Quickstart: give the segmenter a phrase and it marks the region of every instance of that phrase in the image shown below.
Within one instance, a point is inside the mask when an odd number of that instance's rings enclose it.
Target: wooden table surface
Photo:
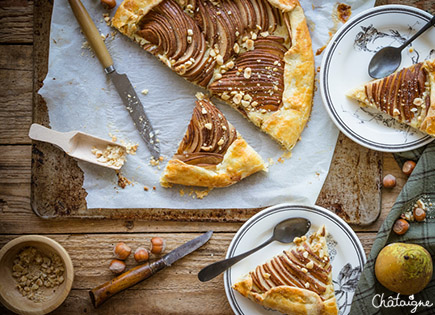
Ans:
[[[27,135],[32,118],[33,66],[33,57],[40,53],[33,43],[33,14],[35,6],[41,5],[41,1],[23,0],[0,0],[0,206],[0,247],[10,240],[22,234],[44,234],[58,241],[70,253],[75,269],[75,278],[72,291],[64,303],[53,314],[174,314],[232,314],[225,295],[222,276],[204,284],[197,280],[197,272],[204,266],[217,260],[224,258],[226,250],[234,234],[242,224],[236,223],[170,222],[110,220],[72,219],[46,220],[38,218],[32,211],[30,204],[31,158],[31,141]],[[156,275],[151,279],[119,294],[96,310],[92,307],[87,291],[113,277],[107,267],[112,257],[111,251],[115,242],[124,241],[133,248],[147,244],[152,236],[163,236],[167,241],[167,248],[170,250],[208,230],[214,230],[215,234],[209,242],[199,250]],[[382,212],[378,220],[373,224],[364,228],[354,227],[367,254],[369,252],[377,231],[391,208],[396,198],[407,179],[396,164],[391,154],[383,154],[383,174],[392,173],[397,179],[397,185],[393,190],[382,190]],[[433,1],[405,0],[401,1],[383,1],[383,3],[399,3],[413,5],[435,12],[435,5]],[[136,265],[130,256],[126,266]],[[9,313],[4,307],[0,305],[0,314]]]

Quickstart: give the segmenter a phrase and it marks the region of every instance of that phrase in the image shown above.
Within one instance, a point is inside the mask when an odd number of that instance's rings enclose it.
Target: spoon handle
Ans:
[[[210,280],[214,278],[223,272],[236,263],[255,252],[271,243],[275,239],[272,237],[257,247],[239,255],[223,260],[211,264],[204,268],[198,273],[198,277],[200,281],[205,282]]]
[[[413,41],[428,29],[432,26],[435,26],[435,16],[433,16],[430,21],[427,22],[420,30],[404,43],[398,48],[401,50],[402,50],[406,47]]]

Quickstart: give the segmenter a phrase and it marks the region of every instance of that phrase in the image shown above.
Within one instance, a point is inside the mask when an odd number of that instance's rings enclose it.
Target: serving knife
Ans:
[[[101,285],[89,291],[92,303],[96,308],[112,296],[119,292],[132,286],[150,277],[159,271],[171,265],[180,259],[191,253],[206,243],[211,237],[214,231],[208,231],[200,236],[176,248],[158,260],[151,263],[146,263],[133,268],[132,269]]]
[[[155,159],[159,159],[160,155],[160,151],[159,144],[156,138],[156,134],[153,129],[150,121],[145,112],[142,104],[126,74],[119,74],[115,69],[113,61],[98,30],[93,22],[86,9],[83,5],[80,0],[68,0],[72,10],[78,22],[90,45],[93,49],[100,62],[104,68],[105,73],[110,77],[116,88],[133,121],[141,136],[144,140],[151,154]]]

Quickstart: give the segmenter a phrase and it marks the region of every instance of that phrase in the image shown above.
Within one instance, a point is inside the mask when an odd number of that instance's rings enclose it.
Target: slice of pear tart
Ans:
[[[233,285],[233,288],[247,298],[269,309],[273,309],[286,314],[305,314],[309,315],[324,314],[337,314],[338,312],[332,279],[332,268],[326,243],[326,229],[323,225],[319,230],[308,237],[295,238],[294,242],[289,249],[258,266]]]
[[[310,115],[314,88],[314,59],[311,40],[303,10],[297,0],[124,0],[119,7],[112,21],[112,25],[158,58],[176,73],[194,84],[206,88],[234,108],[287,149],[291,150],[299,139]]]
[[[358,101],[360,105],[374,108],[395,119],[435,138],[435,59],[433,60],[427,60],[402,69],[384,78],[372,81],[351,90],[348,94],[348,96]]]
[[[168,187],[172,184],[178,184],[190,186],[215,187],[223,187],[231,185],[254,173],[267,169],[263,159],[247,143],[216,107],[207,99],[197,100],[189,125],[176,153],[168,163],[160,181],[162,186]]]

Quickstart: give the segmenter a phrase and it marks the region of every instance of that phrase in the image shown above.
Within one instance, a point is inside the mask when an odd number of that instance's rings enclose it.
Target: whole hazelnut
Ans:
[[[111,261],[109,268],[114,274],[119,274],[123,272],[125,270],[126,266],[124,262],[120,260],[115,259]]]
[[[137,248],[134,254],[134,259],[139,263],[143,262],[148,261],[149,257],[149,251],[146,249],[142,247],[138,247],[140,248]]]
[[[415,220],[420,222],[424,220],[426,218],[426,214],[425,210],[419,207],[415,207],[413,211],[413,215]]]
[[[401,235],[405,234],[408,230],[409,228],[409,224],[406,220],[402,219],[397,219],[393,227],[393,230],[396,234]]]
[[[162,238],[158,237],[153,237],[151,240],[151,253],[158,255],[163,253],[165,249],[166,245],[166,243]]]
[[[122,242],[120,242],[116,244],[113,251],[116,258],[123,260],[127,259],[131,252],[131,248],[124,243]]]
[[[106,8],[110,10],[111,9],[113,9],[116,5],[116,0],[101,0],[101,4]]]
[[[383,187],[388,188],[394,188],[396,185],[396,179],[393,175],[389,174],[387,174],[383,179]]]
[[[415,161],[409,160],[403,164],[402,171],[405,174],[409,176],[413,171],[416,165]]]

